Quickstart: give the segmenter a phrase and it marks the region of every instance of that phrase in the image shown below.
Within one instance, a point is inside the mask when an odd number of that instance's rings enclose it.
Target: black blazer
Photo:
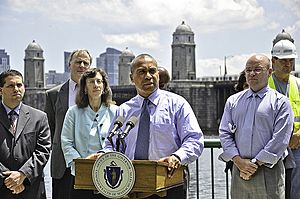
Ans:
[[[24,104],[21,105],[15,136],[9,131],[9,122],[6,111],[1,102],[0,105],[0,170],[0,193],[1,199],[17,198],[30,199],[39,198],[38,193],[43,180],[42,172],[43,174],[43,169],[49,158],[51,146],[51,142],[50,131],[46,114],[39,110],[33,108]],[[24,182],[25,190],[17,197],[10,192],[3,183],[4,177],[1,173],[8,170],[15,171],[22,171],[27,177]]]
[[[65,115],[68,109],[69,101],[69,81],[66,82],[47,91],[46,94],[46,102],[45,111],[47,114],[49,122],[51,132],[52,142],[51,169],[51,177],[57,179],[62,178],[65,172],[66,168],[66,164],[63,153],[61,147],[61,133]]]

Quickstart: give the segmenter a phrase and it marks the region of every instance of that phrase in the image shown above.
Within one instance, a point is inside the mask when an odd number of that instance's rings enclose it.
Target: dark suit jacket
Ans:
[[[0,104],[0,174],[1,172],[0,180],[0,198],[3,199],[17,198],[28,199],[32,199],[39,198],[39,191],[41,190],[40,186],[42,185],[43,177],[42,175],[43,169],[49,158],[51,146],[51,142],[50,131],[46,114],[39,110],[33,108],[24,104],[21,105],[15,136],[9,131],[10,123],[8,119],[6,111],[1,102]],[[25,190],[16,196],[12,194],[3,183],[4,177],[1,173],[8,170],[13,171],[21,171],[28,177],[24,180]]]
[[[63,177],[66,167],[65,159],[61,147],[61,132],[64,120],[65,115],[68,109],[69,99],[69,81],[65,82],[65,83],[55,87],[51,89],[46,92],[46,102],[45,111],[47,114],[51,132],[52,142],[51,169],[51,177],[54,178],[59,179]]]

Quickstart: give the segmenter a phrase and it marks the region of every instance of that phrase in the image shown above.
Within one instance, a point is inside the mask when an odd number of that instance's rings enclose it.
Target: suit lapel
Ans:
[[[0,101],[0,119],[1,117],[0,124],[1,122],[3,126],[9,131],[10,127],[10,122],[8,118],[7,113],[4,107]]]
[[[17,140],[20,135],[25,127],[30,117],[29,111],[28,111],[27,107],[23,104],[22,103],[20,110],[20,112],[17,125],[15,139]]]
[[[64,84],[63,84],[59,92],[58,93],[58,99],[59,103],[58,104],[63,111],[65,113],[68,109],[69,101],[68,97],[69,99],[69,80]]]

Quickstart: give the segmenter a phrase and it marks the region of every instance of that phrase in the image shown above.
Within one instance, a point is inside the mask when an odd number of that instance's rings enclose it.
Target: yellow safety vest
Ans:
[[[297,79],[295,76],[291,75],[289,75],[289,97],[288,95],[289,99],[293,112],[294,116],[294,132],[296,132],[299,128],[300,130],[300,97],[298,88]],[[268,80],[268,83],[269,87],[276,90],[275,84],[273,79],[272,75],[271,75]]]

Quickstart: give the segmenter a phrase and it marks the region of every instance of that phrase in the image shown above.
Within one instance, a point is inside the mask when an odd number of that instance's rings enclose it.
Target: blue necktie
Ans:
[[[249,100],[250,100],[249,104],[248,105],[245,119],[246,119],[245,123],[247,123],[248,124],[246,128],[242,130],[246,132],[244,135],[245,136],[242,140],[246,142],[241,145],[248,148],[246,151],[248,152],[247,157],[252,157],[251,151],[252,145],[248,143],[250,140],[252,144],[252,142],[253,128],[255,124],[255,116],[257,109],[257,94],[252,94],[252,95]]]
[[[139,122],[140,120],[139,125],[137,138],[134,159],[139,160],[146,160],[148,159],[149,143],[149,139],[150,135],[149,130],[150,124],[149,105],[150,101],[148,99],[144,99],[144,100],[140,117]]]

